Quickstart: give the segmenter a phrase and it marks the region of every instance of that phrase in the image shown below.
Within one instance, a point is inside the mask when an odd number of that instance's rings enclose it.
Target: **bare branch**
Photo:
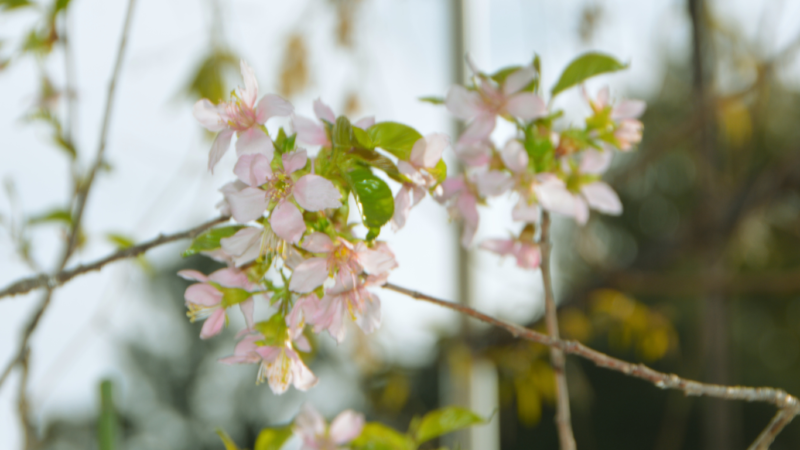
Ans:
[[[576,355],[591,361],[600,367],[612,370],[647,381],[662,389],[671,389],[683,391],[687,396],[701,396],[732,400],[741,400],[751,402],[762,402],[772,404],[779,408],[779,412],[750,448],[755,449],[767,448],[774,438],[800,411],[800,401],[783,390],[769,387],[758,387],[728,386],[704,383],[681,378],[677,375],[659,372],[641,364],[634,364],[615,358],[592,349],[576,341],[568,341],[559,339],[510,323],[495,318],[463,305],[440,299],[387,282],[383,288],[456,311],[481,321],[508,331],[512,336],[560,349],[565,353]]]
[[[59,286],[79,275],[98,270],[108,264],[119,260],[131,258],[141,255],[153,248],[182,239],[192,239],[213,226],[229,220],[229,216],[221,216],[191,229],[170,235],[160,235],[156,238],[138,245],[118,251],[92,263],[78,266],[69,270],[62,271],[52,276],[43,274],[23,279],[13,283],[0,292],[0,297],[12,296],[26,293],[36,289],[47,287],[54,288]]]
[[[777,435],[782,431],[785,426],[789,424],[798,412],[797,408],[786,408],[778,411],[767,427],[762,432],[752,444],[748,448],[748,450],[767,450],[774,440]]]
[[[576,443],[571,424],[571,418],[568,387],[567,383],[565,357],[563,352],[555,347],[551,347],[551,361],[555,373],[556,389],[556,422],[561,450],[576,450]],[[555,303],[550,266],[551,243],[550,234],[550,220],[549,213],[544,211],[542,215],[540,243],[539,242],[542,257],[540,266],[545,295],[545,318],[548,335],[556,339],[560,339],[557,314],[557,307]]]

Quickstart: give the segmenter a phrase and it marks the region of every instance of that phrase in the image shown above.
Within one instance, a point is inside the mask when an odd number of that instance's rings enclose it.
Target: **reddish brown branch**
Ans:
[[[439,305],[508,331],[512,336],[556,348],[568,354],[576,355],[589,360],[599,366],[647,381],[662,389],[673,389],[682,391],[688,396],[702,396],[733,400],[770,403],[779,408],[779,412],[750,448],[755,449],[767,448],[774,438],[800,411],[800,401],[783,390],[769,387],[759,387],[727,386],[703,383],[682,378],[677,375],[659,372],[641,364],[634,364],[615,358],[592,349],[576,341],[561,340],[523,327],[500,320],[463,305],[443,300],[389,283],[382,287],[416,299]]]

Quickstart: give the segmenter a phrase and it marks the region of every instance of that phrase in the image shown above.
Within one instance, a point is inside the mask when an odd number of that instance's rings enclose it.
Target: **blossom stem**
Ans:
[[[566,362],[563,350],[551,346],[551,362],[555,373],[557,409],[556,414],[556,422],[561,450],[576,450],[576,444],[571,424],[571,418],[568,388],[566,376]],[[556,339],[560,339],[557,314],[557,308],[554,297],[550,264],[551,246],[550,230],[551,220],[548,212],[543,210],[541,225],[540,246],[542,257],[540,266],[545,296],[545,319],[548,335]]]
[[[454,302],[444,300],[386,282],[382,288],[400,293],[415,299],[435,304],[458,312],[507,331],[513,336],[558,349],[565,353],[585,358],[600,367],[619,372],[651,383],[660,389],[671,389],[683,391],[687,396],[701,396],[732,400],[769,403],[778,407],[779,411],[767,427],[749,448],[750,450],[765,449],[775,437],[796,415],[800,414],[800,400],[781,389],[766,387],[725,386],[700,382],[682,378],[676,375],[656,371],[642,364],[633,364],[610,356],[592,349],[574,340],[563,340],[514,324],[500,320],[471,308]]]

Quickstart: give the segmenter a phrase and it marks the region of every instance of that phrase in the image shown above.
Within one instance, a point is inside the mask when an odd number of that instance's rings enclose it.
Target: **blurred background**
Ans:
[[[469,52],[479,67],[489,72],[542,56],[544,86],[551,86],[568,62],[585,50],[600,50],[632,64],[626,72],[590,80],[589,92],[610,84],[613,96],[646,99],[644,142],[637,151],[618,156],[606,178],[620,194],[626,211],[619,217],[593,215],[585,228],[557,217],[554,223],[556,292],[563,334],[614,356],[705,382],[773,386],[800,394],[800,129],[799,3],[791,1],[633,0],[296,0],[292,2],[241,0],[137,1],[102,173],[89,199],[79,251],[71,264],[94,260],[126,244],[185,229],[216,216],[217,189],[232,178],[233,158],[225,158],[213,175],[205,171],[210,138],[193,119],[190,107],[199,98],[221,99],[240,82],[238,63],[242,58],[255,68],[262,92],[277,92],[291,100],[300,114],[311,116],[311,102],[320,97],[338,113],[407,123],[423,133],[458,130],[444,108],[417,101],[418,96],[442,95],[465,76],[463,54]],[[492,418],[489,424],[430,444],[473,450],[557,448],[553,403],[554,385],[547,350],[390,292],[380,292],[384,324],[373,337],[352,329],[342,346],[321,335],[308,364],[321,380],[315,389],[275,397],[266,386],[255,386],[256,367],[219,365],[215,360],[232,352],[238,322],[212,341],[198,340],[200,326],[186,320],[179,269],[215,270],[214,263],[201,257],[179,258],[189,242],[179,242],[79,278],[58,290],[32,341],[25,404],[19,403],[21,371],[14,371],[0,389],[0,449],[99,449],[98,423],[116,422],[118,449],[221,449],[214,427],[224,427],[241,447],[252,448],[260,428],[289,422],[304,401],[313,403],[327,418],[351,407],[404,432],[412,418],[443,405],[462,404]],[[53,267],[68,229],[74,173],[94,159],[106,93],[127,3],[121,0],[0,1],[0,178],[0,286]],[[580,449],[738,449],[752,441],[775,412],[770,406],[685,397],[569,357],[568,375],[576,438]],[[441,206],[426,198],[401,232],[383,231],[401,264],[390,279],[396,284],[469,305],[500,318],[540,329],[543,305],[540,275],[486,253],[459,251],[457,229]],[[0,364],[11,359],[40,293],[0,300]],[[512,201],[500,198],[484,211],[477,239],[503,236],[516,225],[506,221]],[[576,91],[556,102],[566,110],[565,125],[589,112]],[[776,439],[774,449],[800,449],[800,424],[794,422]]]

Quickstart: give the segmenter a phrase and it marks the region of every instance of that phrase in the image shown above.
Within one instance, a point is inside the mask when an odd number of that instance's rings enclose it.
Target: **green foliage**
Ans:
[[[106,238],[110,243],[114,244],[117,249],[121,250],[129,248],[135,245],[135,243],[133,239],[123,235],[115,233],[107,233]]]
[[[51,126],[53,132],[52,136],[53,142],[73,160],[77,159],[77,151],[71,142],[66,138],[60,121],[47,108],[40,108],[33,113],[27,116],[25,120],[32,121],[42,121]],[[57,93],[48,80],[45,78],[42,83],[42,88],[41,97],[45,98],[57,95]]]
[[[254,325],[255,329],[264,336],[264,339],[256,342],[260,345],[269,346],[276,346],[283,345],[286,339],[288,329],[285,317],[281,314],[277,313],[265,321],[259,322]]]
[[[222,429],[219,428],[215,430],[219,436],[225,446],[225,450],[240,450],[231,437]]]
[[[277,136],[274,141],[274,147],[277,153],[280,154],[291,152],[295,149],[296,134],[294,134],[287,136],[283,128],[280,128],[278,132]]]
[[[71,212],[66,209],[58,208],[46,212],[36,216],[31,217],[28,221],[28,225],[34,225],[57,222],[72,226],[72,219]]]
[[[400,173],[394,162],[389,158],[373,150],[358,148],[354,148],[350,153],[365,163],[382,171],[395,181],[402,182],[406,181]]]
[[[414,143],[422,137],[419,132],[408,126],[394,122],[381,122],[370,127],[367,132],[375,147],[379,147],[387,151],[402,160],[406,161],[409,159]]]
[[[34,4],[28,0],[0,0],[0,11],[8,11],[19,8],[34,6]]]
[[[374,149],[375,145],[372,140],[368,133],[364,130],[358,127],[354,127],[352,128],[355,141],[358,147],[365,149]]]
[[[347,173],[347,180],[349,185],[353,192],[362,214],[362,220],[365,226],[371,229],[381,227],[385,224],[392,218],[394,211],[394,200],[391,190],[385,182],[372,173],[368,168],[358,167]]]
[[[229,307],[243,302],[249,298],[254,294],[246,290],[240,288],[236,288],[224,287],[219,285],[215,283],[210,283],[213,285],[223,294],[223,297],[221,303],[224,307]]]
[[[335,151],[346,151],[353,147],[355,140],[353,129],[348,119],[344,116],[338,117],[334,126],[332,135],[333,147]]]
[[[233,225],[224,227],[217,228],[207,231],[196,238],[194,240],[188,249],[183,252],[182,256],[187,257],[204,251],[208,251],[220,248],[220,240],[231,236],[244,227],[240,225]]]
[[[103,380],[100,384],[100,413],[97,426],[98,440],[98,446],[100,450],[112,450],[116,447],[117,435],[117,418],[113,400],[113,383],[109,380]]]
[[[268,428],[262,429],[257,438],[254,450],[280,450],[288,439],[292,436],[292,430],[290,426],[287,426],[279,428]]]
[[[446,178],[447,174],[447,168],[446,164],[443,159],[440,159],[434,167],[426,169],[429,173],[435,177],[439,183],[443,182]]]
[[[459,407],[453,406],[432,411],[426,414],[421,421],[415,435],[417,443],[422,443],[440,436],[446,434],[478,424],[485,422],[484,418],[467,409]]]
[[[216,48],[203,60],[200,63],[195,70],[194,74],[185,91],[188,96],[193,100],[205,98],[217,103],[225,98],[228,92],[226,86],[226,81],[228,74],[234,74],[238,72],[239,68],[239,58],[233,53],[226,49]]]
[[[621,70],[626,68],[627,64],[621,63],[613,57],[601,53],[591,52],[580,56],[571,62],[562,73],[557,83],[551,90],[551,95],[554,97],[561,92],[583,82],[587,79],[597,75]]]
[[[422,97],[418,98],[418,100],[424,102],[436,105],[440,105],[445,103],[445,98],[441,97],[431,96],[425,96],[427,97]]]
[[[412,438],[380,423],[374,422],[370,422],[365,425],[360,436],[351,443],[351,447],[355,450],[412,450],[416,448],[416,444]]]

